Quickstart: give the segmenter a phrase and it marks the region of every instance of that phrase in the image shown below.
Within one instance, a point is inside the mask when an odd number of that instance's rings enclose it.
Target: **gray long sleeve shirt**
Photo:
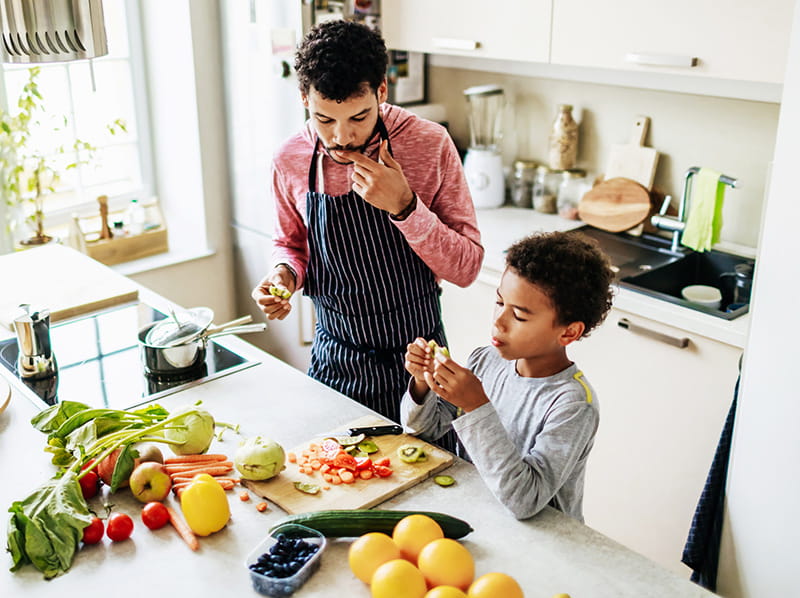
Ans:
[[[549,504],[583,522],[582,503],[586,463],[598,425],[599,415],[595,393],[575,364],[556,374],[545,378],[520,377],[516,372],[515,362],[503,359],[492,346],[475,349],[466,365],[481,380],[490,403],[456,417],[456,408],[430,391],[418,405],[406,391],[401,403],[401,421],[409,432],[428,440],[435,440],[448,431],[452,425],[482,478],[497,499],[519,519],[531,517]]]

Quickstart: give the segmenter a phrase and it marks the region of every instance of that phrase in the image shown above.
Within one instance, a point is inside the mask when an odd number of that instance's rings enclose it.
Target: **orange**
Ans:
[[[418,566],[429,586],[434,587],[441,585],[451,585],[466,591],[474,579],[474,560],[468,549],[454,539],[442,538],[433,541],[424,546],[418,555]]]
[[[424,598],[427,589],[423,575],[414,565],[403,559],[394,559],[379,566],[372,577],[370,585],[372,598]]]
[[[465,593],[456,587],[441,585],[429,590],[427,594],[425,594],[424,598],[467,598]]]
[[[523,591],[515,579],[510,576],[503,573],[496,572],[492,572],[483,575],[474,581],[467,592],[467,598],[524,598]]]
[[[369,584],[375,571],[379,566],[388,561],[401,558],[400,551],[392,539],[386,533],[372,532],[363,535],[354,541],[349,548],[348,557],[350,568],[357,578],[365,583]]]
[[[392,533],[392,537],[400,550],[402,557],[416,565],[419,553],[425,545],[434,540],[443,538],[444,534],[438,523],[429,516],[421,514],[414,514],[405,517],[396,524]]]

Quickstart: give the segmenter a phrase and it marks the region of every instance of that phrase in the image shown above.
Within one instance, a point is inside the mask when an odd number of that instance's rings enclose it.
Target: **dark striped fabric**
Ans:
[[[335,197],[317,191],[316,174],[319,145],[318,141],[311,160],[307,201],[307,217],[309,256],[304,292],[314,302],[318,323],[313,343],[309,375],[394,421],[399,422],[399,403],[410,378],[403,365],[406,346],[417,337],[432,338],[445,347],[446,341],[441,323],[440,289],[432,271],[412,250],[399,230],[389,220],[385,212],[374,207],[353,192]],[[388,137],[383,122],[378,122],[382,138]]]

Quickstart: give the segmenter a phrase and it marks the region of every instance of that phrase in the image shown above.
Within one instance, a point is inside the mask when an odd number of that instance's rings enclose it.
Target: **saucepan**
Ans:
[[[202,317],[184,328],[185,321],[182,317],[173,322],[172,329],[177,334],[164,333],[156,327],[165,327],[166,319],[149,324],[140,329],[138,336],[141,358],[147,373],[158,375],[171,375],[187,372],[204,362],[206,355],[206,348],[209,340],[223,335],[262,332],[267,328],[266,323],[238,325],[252,321],[249,315],[220,325],[212,326],[213,312],[203,307]],[[177,335],[178,329],[187,334]],[[195,308],[198,314],[200,308]]]

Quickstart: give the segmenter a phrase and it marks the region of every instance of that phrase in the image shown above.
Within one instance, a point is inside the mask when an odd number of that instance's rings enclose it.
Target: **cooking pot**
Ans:
[[[232,334],[240,334],[264,331],[267,326],[265,322],[238,326],[228,326],[212,332],[208,326],[202,333],[187,340],[166,346],[154,345],[147,341],[148,335],[152,329],[161,322],[154,322],[140,329],[138,336],[141,358],[146,372],[150,374],[167,375],[186,373],[204,363],[208,340],[220,336]]]

